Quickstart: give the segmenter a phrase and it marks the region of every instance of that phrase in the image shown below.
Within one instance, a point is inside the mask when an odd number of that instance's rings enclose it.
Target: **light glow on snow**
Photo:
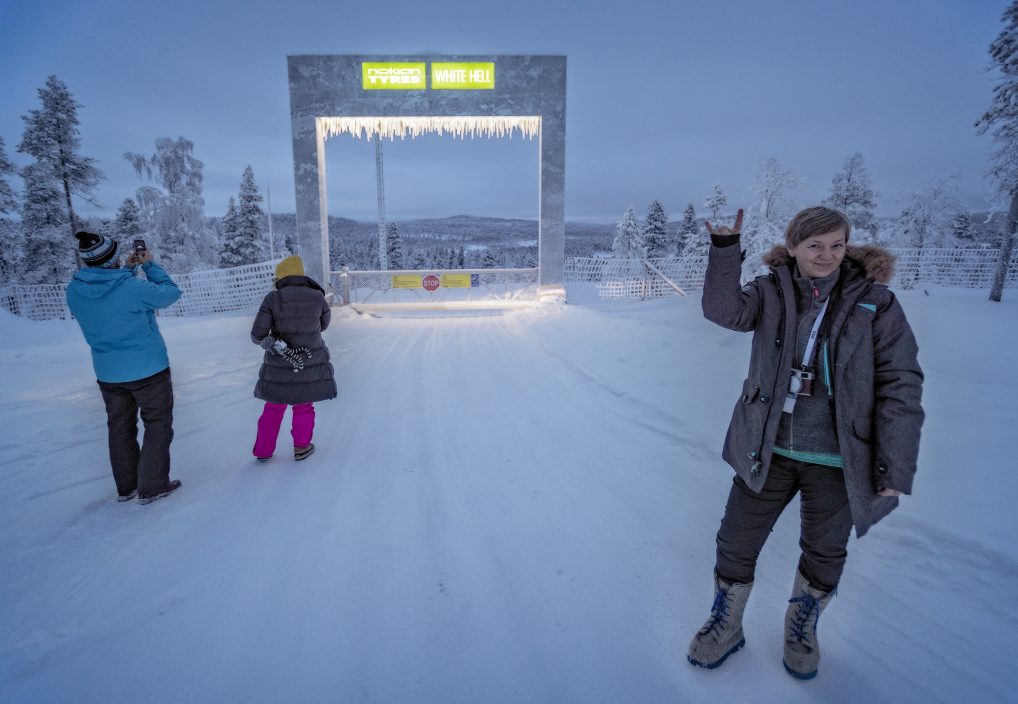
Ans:
[[[408,135],[412,138],[425,134],[448,134],[462,139],[468,137],[512,137],[517,129],[523,137],[532,139],[540,134],[541,118],[537,116],[422,116],[378,117],[367,116],[363,117],[316,117],[319,132],[327,139],[335,135],[350,134],[354,137],[372,139],[375,135],[392,140],[398,137],[404,140]]]

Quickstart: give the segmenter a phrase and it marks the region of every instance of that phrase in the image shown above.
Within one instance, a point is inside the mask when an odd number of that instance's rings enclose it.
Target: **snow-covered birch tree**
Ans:
[[[32,177],[37,186],[45,178],[50,178],[58,184],[63,203],[62,220],[69,229],[67,242],[71,242],[78,225],[73,205],[72,195],[76,195],[89,203],[96,204],[91,195],[104,175],[95,165],[94,159],[80,154],[81,142],[77,109],[82,106],[75,101],[65,84],[54,75],[50,75],[43,88],[38,89],[41,107],[22,116],[26,127],[17,151],[33,156],[35,162]]]
[[[727,205],[728,200],[720,185],[716,184],[714,187],[714,192],[705,199],[704,205],[704,209],[711,213],[712,223],[719,218],[721,210]]]
[[[989,297],[991,301],[1000,302],[1002,295],[1007,273],[1014,251],[1018,230],[1018,0],[1012,0],[1004,11],[1002,20],[1007,26],[990,45],[989,52],[994,65],[999,71],[990,106],[976,121],[975,126],[979,134],[990,133],[996,146],[993,153],[993,162],[990,172],[998,194],[1010,201],[1005,234],[1002,239],[997,269]]]
[[[793,171],[782,168],[778,159],[774,156],[770,156],[759,166],[755,181],[751,189],[755,197],[757,213],[765,219],[783,228],[796,209],[793,197],[794,191],[802,185],[802,181]]]
[[[861,152],[857,152],[845,159],[842,168],[833,176],[830,196],[824,200],[824,204],[843,213],[850,221],[853,231],[853,240],[860,241],[872,240],[876,237],[877,229],[875,214],[875,197]]]
[[[155,140],[156,150],[150,157],[135,153],[125,153],[124,157],[134,168],[138,176],[154,180],[163,190],[143,186],[136,194],[146,232],[151,233],[159,250],[155,253],[169,271],[182,273],[190,271],[202,264],[214,264],[217,258],[215,248],[206,226],[202,193],[203,163],[193,155],[194,144],[181,136],[175,140],[165,137]]]

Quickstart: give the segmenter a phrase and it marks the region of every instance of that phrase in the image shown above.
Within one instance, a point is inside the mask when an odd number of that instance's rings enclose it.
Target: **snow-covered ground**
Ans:
[[[982,291],[940,290],[901,295],[921,346],[927,416],[915,494],[860,542],[854,539],[840,592],[820,623],[824,656],[817,680],[793,681],[781,666],[782,620],[798,554],[798,505],[789,506],[764,551],[746,618],[747,647],[714,672],[695,669],[684,661],[688,640],[710,609],[713,542],[732,474],[719,458],[722,439],[745,372],[750,339],[703,321],[697,297],[611,306],[549,306],[495,315],[374,317],[338,312],[326,338],[334,356],[341,397],[318,405],[317,453],[299,465],[290,459],[284,430],[276,458],[261,466],[249,456],[260,403],[251,396],[261,351],[247,340],[251,315],[161,320],[175,376],[176,409],[173,475],[184,483],[177,495],[148,506],[116,503],[106,453],[105,415],[83,340],[74,321],[31,322],[0,316],[0,514],[0,702],[1001,702],[1018,700],[1018,675],[1011,642],[1018,631],[1018,556],[1014,517],[1018,499],[1018,292],[993,305]]]

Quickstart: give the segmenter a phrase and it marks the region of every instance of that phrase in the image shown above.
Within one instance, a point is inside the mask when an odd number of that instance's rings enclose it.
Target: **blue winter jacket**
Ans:
[[[131,268],[109,268],[85,267],[76,272],[67,288],[67,300],[70,310],[78,322],[91,349],[94,370],[98,381],[111,382],[136,381],[160,372],[169,367],[167,350],[157,325],[154,310],[172,305],[180,297],[181,291],[163,269],[152,261],[141,266],[148,280],[135,278]]]

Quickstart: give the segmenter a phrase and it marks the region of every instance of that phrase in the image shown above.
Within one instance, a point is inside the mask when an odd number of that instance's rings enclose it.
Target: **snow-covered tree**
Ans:
[[[122,246],[126,246],[132,239],[140,236],[143,232],[141,225],[137,203],[132,198],[126,198],[116,212],[111,231],[112,236],[120,242]]]
[[[968,247],[976,244],[976,231],[970,214],[966,211],[960,211],[953,219],[950,226],[954,241],[960,246]]]
[[[204,215],[204,201],[202,195],[203,163],[193,156],[194,144],[181,136],[175,140],[165,137],[155,140],[156,150],[150,157],[128,152],[123,155],[133,166],[139,178],[143,176],[156,182],[163,190],[144,186],[135,194],[139,205],[143,229],[152,235],[159,259],[170,272],[187,272],[202,264],[213,264],[217,259],[214,243],[208,232]]]
[[[248,251],[244,254],[249,260],[245,264],[255,263],[263,259],[264,240],[262,224],[265,219],[265,214],[259,204],[264,201],[255,183],[252,167],[247,166],[243,172],[238,201],[238,237],[248,243]]]
[[[612,246],[613,258],[627,259],[638,258],[642,259],[647,255],[642,239],[642,229],[636,217],[634,208],[630,206],[625,212],[622,221],[617,225],[615,237]]]
[[[762,271],[761,255],[783,240],[783,233],[788,221],[794,213],[793,191],[801,185],[801,181],[793,172],[783,169],[776,157],[770,156],[761,164],[751,189],[755,197],[755,201],[744,221],[740,245],[745,253],[743,267],[743,279],[749,280]]]
[[[877,227],[875,213],[875,197],[861,152],[857,152],[845,159],[842,168],[833,176],[830,196],[824,200],[824,204],[845,214],[852,226],[853,231],[862,237],[853,236],[853,240],[862,241],[876,237]]]
[[[465,268],[465,248],[462,246],[460,246],[457,252],[457,257],[456,268],[461,269]]]
[[[651,203],[643,228],[642,236],[647,256],[651,258],[658,258],[667,256],[669,252],[667,227],[668,219],[660,202],[656,200]]]
[[[680,257],[689,253],[690,247],[694,245],[694,241],[699,235],[699,226],[696,219],[695,208],[691,202],[683,212],[683,219],[679,226],[676,252],[676,256]]]
[[[79,154],[81,143],[77,111],[81,105],[75,101],[65,84],[54,75],[49,75],[44,87],[38,90],[41,107],[21,117],[26,125],[18,151],[32,156],[35,160],[35,172],[32,177],[38,183],[47,176],[58,183],[64,206],[62,218],[72,238],[78,226],[72,200],[72,194],[94,204],[91,194],[105,175],[95,166],[94,159]]]
[[[704,205],[704,209],[711,213],[712,223],[718,219],[722,208],[726,206],[728,202],[727,197],[719,184],[716,184],[713,193],[705,199]]]
[[[764,216],[757,205],[745,217],[741,231],[740,246],[744,252],[744,256],[742,268],[742,280],[747,281],[765,273],[767,269],[761,259],[763,254],[769,250],[776,244],[784,243],[784,227]],[[703,238],[709,241],[709,237]]]
[[[414,270],[421,270],[427,268],[427,260],[423,249],[419,248],[414,249],[413,254],[411,268]]]
[[[783,169],[775,156],[770,156],[759,166],[755,181],[751,189],[755,197],[757,213],[765,219],[781,227],[790,219],[796,209],[793,199],[793,192],[803,183],[793,171]]]
[[[920,271],[925,266],[923,254],[926,250],[956,246],[953,237],[952,223],[961,209],[957,193],[957,176],[950,176],[946,178],[931,181],[923,191],[906,194],[904,198],[904,207],[893,228],[896,246],[919,249],[920,263],[911,277],[903,278],[901,282],[903,287],[910,288],[918,282],[924,272]]]
[[[495,252],[491,248],[487,248],[481,262],[481,267],[485,269],[491,269],[498,268],[498,261]]]
[[[61,196],[60,185],[49,166],[38,161],[22,169],[25,191],[21,209],[21,222],[24,235],[24,246],[21,252],[22,257],[18,269],[20,282],[28,284],[48,284],[66,281],[74,268],[74,255],[76,242],[66,231],[66,214]]]
[[[386,247],[388,264],[390,269],[399,270],[404,269],[404,261],[402,240],[397,223],[393,222],[388,224],[386,234]]]
[[[14,280],[20,258],[22,238],[16,234],[14,223],[7,217],[17,211],[18,205],[13,188],[7,180],[8,175],[16,174],[16,168],[7,156],[3,138],[0,136],[0,285],[5,284]]]
[[[9,176],[16,174],[16,169],[13,163],[9,159],[6,153],[4,140],[0,136],[0,218],[3,218],[17,210],[17,202],[13,188],[7,180]]]
[[[1001,245],[997,269],[989,299],[996,302],[1001,301],[1006,275],[1018,237],[1018,0],[1012,0],[1003,13],[1002,21],[1006,23],[1006,27],[991,44],[989,51],[993,62],[1000,73],[989,108],[976,121],[975,126],[979,134],[991,133],[996,147],[990,172],[998,194],[1010,201],[1006,230]]]
[[[226,268],[240,266],[257,262],[260,257],[260,244],[251,237],[250,231],[242,231],[240,213],[235,200],[231,195],[228,201],[228,209],[221,223],[222,231],[222,244],[219,255],[220,266]]]

